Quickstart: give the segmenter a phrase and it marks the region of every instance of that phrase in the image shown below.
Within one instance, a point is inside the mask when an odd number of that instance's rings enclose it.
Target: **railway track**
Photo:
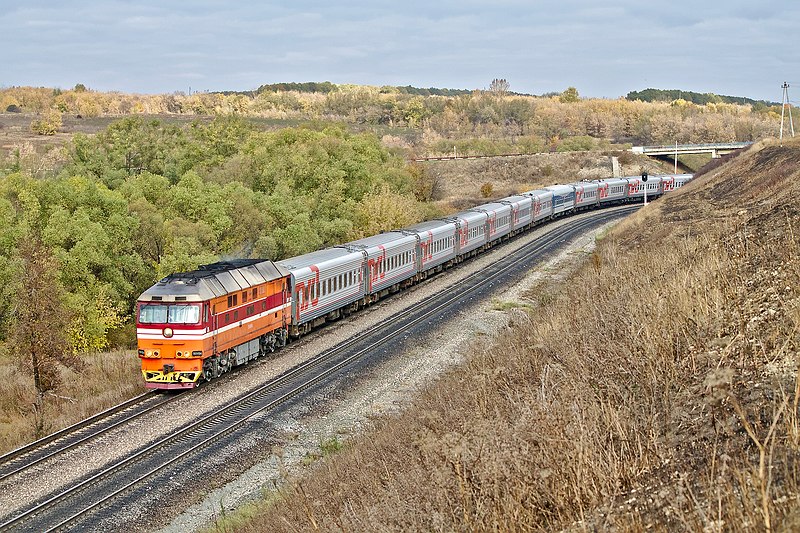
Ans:
[[[208,414],[205,418],[187,424],[171,435],[157,440],[133,453],[111,467],[102,469],[84,478],[68,489],[49,496],[29,506],[0,525],[0,530],[52,531],[70,528],[93,529],[91,518],[102,519],[94,515],[112,515],[136,498],[122,498],[144,489],[146,481],[171,472],[184,472],[203,457],[200,453],[216,445],[218,449],[244,435],[255,419],[302,395],[356,363],[365,364],[373,355],[376,361],[381,358],[376,354],[434,321],[447,317],[450,310],[463,308],[466,302],[479,298],[501,283],[526,269],[533,259],[557,249],[563,243],[587,230],[632,212],[639,206],[628,206],[599,212],[593,216],[570,221],[493,263],[491,267],[472,274],[441,291],[437,295],[411,306],[347,341],[295,367],[264,385],[242,395],[223,408]]]
[[[0,456],[0,484],[5,483],[15,476],[42,463],[99,437],[114,429],[156,409],[174,400],[178,395],[166,395],[150,392],[146,392],[45,437]]]

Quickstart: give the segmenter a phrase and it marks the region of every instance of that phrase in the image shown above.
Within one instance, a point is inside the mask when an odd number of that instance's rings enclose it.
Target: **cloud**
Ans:
[[[538,93],[577,86],[582,95],[617,97],[647,84],[774,99],[775,87],[798,68],[797,39],[791,30],[800,16],[800,7],[769,1],[757,5],[734,0],[725,3],[676,0],[667,4],[620,0],[609,6],[581,0],[462,0],[390,2],[386,0],[338,2],[302,0],[292,3],[245,3],[210,0],[162,2],[153,0],[117,1],[80,0],[64,4],[33,0],[10,5],[0,16],[5,31],[0,37],[0,47],[9,52],[0,75],[0,85],[72,86],[79,81],[95,89],[143,92],[185,91],[186,79],[196,80],[212,90],[245,90],[276,81],[330,80],[339,83],[390,84],[471,88],[485,87],[494,76],[509,79],[514,90]]]

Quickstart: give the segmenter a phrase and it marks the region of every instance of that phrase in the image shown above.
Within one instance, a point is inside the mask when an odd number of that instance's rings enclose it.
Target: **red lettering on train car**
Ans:
[[[578,189],[576,189],[576,204],[579,204],[583,202],[583,196],[584,192],[582,188]]]
[[[490,236],[495,234],[496,232],[496,214],[497,213],[493,212],[489,215],[488,221],[489,227],[489,234]]]
[[[538,216],[541,212],[541,202],[537,197],[534,202],[534,216]]]
[[[598,189],[599,198],[602,199],[607,198],[609,195],[609,184],[606,183],[599,186]]]
[[[421,263],[424,265],[427,261],[432,260],[433,254],[433,243],[432,232],[428,230],[428,236],[427,240],[420,242],[421,258]]]
[[[310,303],[312,307],[316,307],[319,302],[320,276],[319,268],[313,264],[310,268],[314,275],[312,286],[314,288],[312,292],[313,298]]]
[[[460,239],[460,246],[463,247],[467,245],[469,240],[469,225],[468,221],[464,221],[463,226],[459,229]]]
[[[307,303],[303,297],[304,292],[305,284],[304,282],[297,282],[295,285],[296,293],[295,297],[296,301],[296,317],[299,322],[300,319],[300,313],[307,308]]]
[[[381,269],[381,265],[385,264],[386,254],[385,248],[383,246],[379,246],[381,253],[374,259],[370,258],[368,261],[368,267],[370,274],[370,280],[373,284],[377,280],[385,278],[385,272]],[[371,291],[371,285],[370,288]]]
[[[383,245],[378,246],[381,251],[380,255],[378,259],[379,267],[379,273],[380,279],[384,279],[386,274],[386,265],[389,263],[386,259],[386,251]],[[380,268],[380,264],[384,266],[384,268]]]

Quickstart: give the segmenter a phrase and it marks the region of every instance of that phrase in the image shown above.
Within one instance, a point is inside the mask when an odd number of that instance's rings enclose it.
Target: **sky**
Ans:
[[[266,83],[328,81],[339,84],[390,85],[484,90],[496,78],[506,78],[512,91],[539,95],[575,86],[582,97],[616,98],[644,88],[676,89],[781,101],[783,81],[790,83],[789,95],[794,104],[800,99],[800,1],[617,0],[613,2],[574,0],[427,0],[296,0],[292,1],[144,0],[0,0],[0,87],[27,86],[70,88],[80,83],[93,90],[154,94],[195,91],[252,90]]]

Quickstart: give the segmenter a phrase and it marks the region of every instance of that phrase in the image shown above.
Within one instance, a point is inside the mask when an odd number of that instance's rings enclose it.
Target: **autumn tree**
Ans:
[[[32,121],[30,127],[31,131],[40,135],[55,135],[62,126],[63,124],[61,113],[57,109],[52,109],[43,114],[40,119]]]
[[[578,90],[574,87],[569,87],[559,95],[559,101],[562,103],[574,103],[579,101],[579,95]]]
[[[45,395],[57,389],[61,383],[60,366],[79,367],[81,362],[69,350],[66,338],[69,316],[63,304],[63,291],[58,280],[58,268],[51,254],[37,236],[22,241],[17,258],[21,274],[16,292],[10,340],[17,352],[21,368],[33,378],[37,398],[34,404],[36,438],[41,437],[44,430],[43,404]]]
[[[501,96],[506,94],[510,88],[510,83],[505,79],[499,79],[495,78],[490,84],[489,89],[491,92]]]

